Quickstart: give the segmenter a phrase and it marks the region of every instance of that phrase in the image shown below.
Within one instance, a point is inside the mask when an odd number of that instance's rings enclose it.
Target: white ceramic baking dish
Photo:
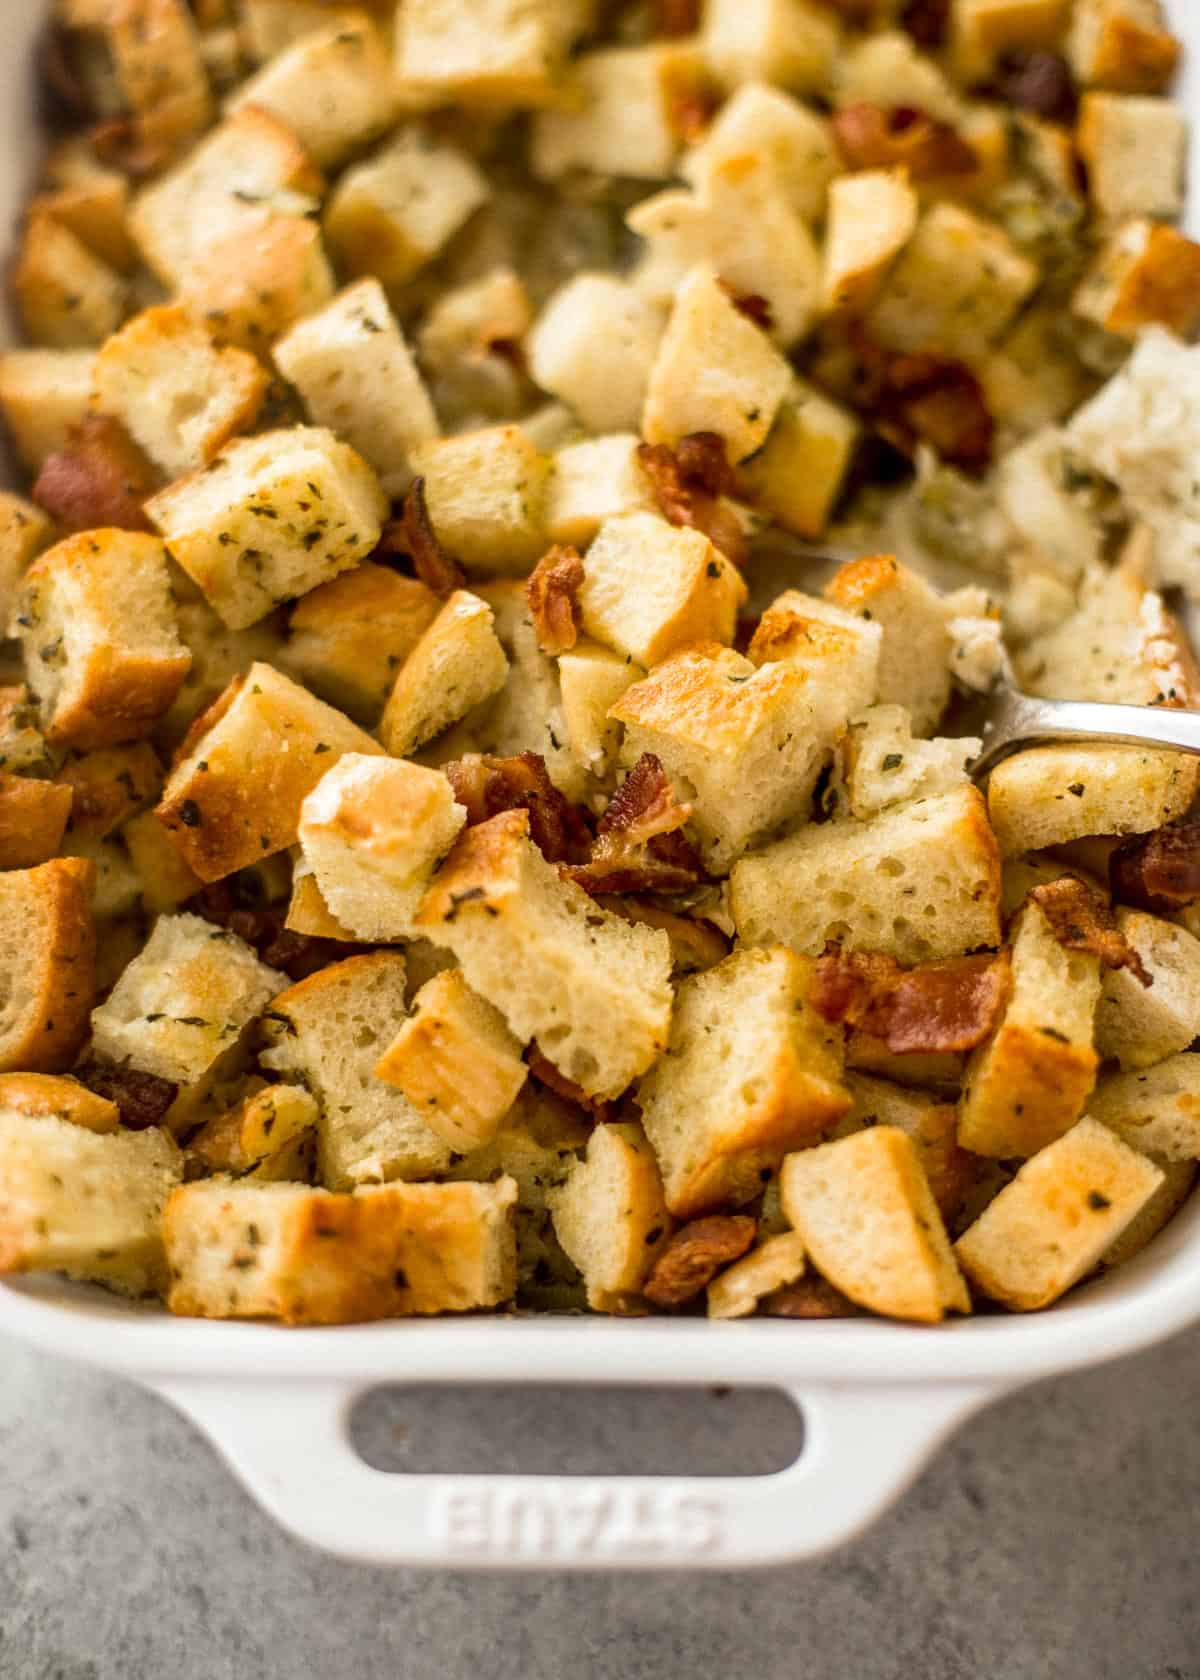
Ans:
[[[912,1479],[947,1434],[997,1397],[1041,1378],[1131,1354],[1200,1318],[1200,1200],[1197,1196],[1142,1258],[1041,1316],[988,1316],[927,1330],[866,1320],[830,1323],[484,1319],[408,1322],[313,1331],[180,1320],[82,1288],[39,1278],[0,1285],[0,1330],[48,1353],[103,1366],[163,1395],[200,1426],[262,1505],[295,1535],[335,1553],[373,1563],[482,1568],[742,1567],[810,1557],[848,1539],[878,1515]],[[391,1475],[368,1468],[351,1446],[346,1428],[354,1399],[378,1384],[514,1382],[539,1383],[774,1386],[788,1392],[804,1414],[806,1440],[799,1460],[779,1474],[743,1479],[585,1478]],[[30,66],[40,7],[29,0],[3,0],[0,9],[9,45],[0,62],[0,228],[11,227],[37,153]],[[1200,61],[1200,9],[1176,0],[1174,21]],[[1200,72],[1185,95],[1195,110]]]

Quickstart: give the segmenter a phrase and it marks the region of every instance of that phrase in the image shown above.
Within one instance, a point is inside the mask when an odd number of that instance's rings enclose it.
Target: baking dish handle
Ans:
[[[481,1569],[739,1568],[809,1558],[848,1540],[870,1523],[909,1484],[947,1433],[1000,1392],[977,1386],[814,1387],[788,1392],[805,1417],[803,1453],[789,1468],[767,1476],[709,1478],[393,1474],[372,1469],[359,1457],[349,1437],[349,1412],[363,1390],[313,1384],[239,1386],[200,1379],[156,1384],[160,1392],[195,1422],[221,1452],[258,1502],[287,1530],[315,1547],[372,1564]]]

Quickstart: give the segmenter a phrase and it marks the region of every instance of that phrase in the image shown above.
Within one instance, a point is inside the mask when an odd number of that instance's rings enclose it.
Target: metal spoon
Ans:
[[[972,777],[979,781],[1004,758],[1025,747],[1057,741],[1088,741],[1155,746],[1200,755],[1200,711],[1121,704],[1032,698],[1002,683],[987,693],[965,697],[954,716],[956,733],[982,739],[983,751],[969,766]]]

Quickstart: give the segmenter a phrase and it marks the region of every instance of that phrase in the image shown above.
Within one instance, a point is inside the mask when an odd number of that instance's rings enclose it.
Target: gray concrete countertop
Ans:
[[[184,1421],[133,1387],[0,1344],[0,1675],[5,1680],[377,1680],[725,1680],[1200,1680],[1200,1332],[1128,1362],[1028,1391],[991,1410],[959,1436],[896,1509],[859,1544],[814,1565],[741,1576],[484,1577],[368,1570],[312,1554],[273,1528]],[[746,1462],[762,1462],[766,1412],[715,1398],[715,1430],[744,1436]],[[521,1400],[529,1433],[562,1436],[562,1396]],[[404,1456],[404,1409],[379,1405],[367,1431]],[[449,1453],[482,1422],[474,1400],[451,1409]],[[589,1456],[622,1421],[620,1407],[590,1420]],[[673,1437],[668,1401],[640,1427]]]

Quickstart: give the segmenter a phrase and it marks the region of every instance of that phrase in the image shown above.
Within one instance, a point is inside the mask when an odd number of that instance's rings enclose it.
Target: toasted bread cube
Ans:
[[[438,427],[433,407],[414,360],[377,280],[365,279],[345,290],[327,308],[299,322],[272,350],[278,371],[299,391],[310,419],[317,425],[330,427],[353,446],[375,469],[386,493],[393,497],[403,493],[412,477],[408,459],[413,448],[437,436]]]
[[[1113,1243],[1105,1251],[1101,1263],[1105,1271],[1124,1264],[1133,1259],[1156,1238],[1188,1199],[1200,1174],[1195,1161],[1175,1162],[1157,1160],[1156,1164],[1163,1174],[1162,1183]]]
[[[699,263],[711,267],[735,293],[764,299],[764,327],[780,346],[793,346],[808,332],[817,312],[820,260],[809,225],[787,197],[767,159],[750,154],[733,158],[710,170],[701,189],[670,189],[634,206],[625,220],[648,244],[634,278],[639,288],[664,306],[671,303],[683,278]]]
[[[791,368],[763,332],[741,313],[712,270],[701,265],[689,272],[679,288],[674,307],[651,372],[641,427],[648,442],[674,444],[691,433],[709,430],[723,437],[730,460],[738,463],[763,445],[793,378]]]
[[[346,171],[325,206],[324,233],[340,269],[350,276],[373,275],[387,288],[400,286],[436,255],[488,196],[487,182],[473,161],[457,148],[438,144],[417,128],[405,128],[376,154]]]
[[[825,90],[839,43],[840,31],[828,8],[805,0],[706,0],[701,40],[706,59],[723,85],[733,88],[748,82],[772,83],[794,92],[814,94]]]
[[[608,779],[616,768],[622,726],[608,714],[629,687],[646,676],[643,668],[608,648],[584,639],[557,658],[562,708],[572,752],[584,768],[601,779]]]
[[[482,6],[469,0],[414,0],[404,8],[397,25],[397,66],[407,88],[430,97],[434,102],[501,107],[549,104],[569,45],[588,22],[589,7],[573,0],[486,0]]]
[[[60,221],[44,210],[35,210],[26,227],[13,277],[13,286],[26,334],[34,344],[64,350],[96,345],[117,329],[126,308],[125,281]]]
[[[400,1089],[432,1128],[455,1150],[470,1151],[493,1140],[528,1076],[520,1041],[510,1032],[500,1012],[471,989],[458,969],[437,974],[415,995],[410,1016],[376,1064],[375,1076]]]
[[[951,642],[945,604],[925,580],[890,556],[881,555],[850,562],[842,566],[825,589],[825,598],[835,606],[882,626],[883,637],[878,676],[878,702],[903,706],[909,713],[914,734],[929,734],[942,716],[950,696],[951,683],[949,665]]]
[[[427,1183],[380,1186],[345,1195],[293,1184],[244,1184],[226,1179],[190,1184],[174,1192],[163,1215],[163,1238],[172,1280],[166,1303],[175,1314],[213,1318],[272,1318],[291,1325],[337,1324],[496,1307],[512,1296],[516,1281],[513,1211],[516,1183],[508,1178],[489,1185]]]
[[[58,853],[71,811],[72,789],[56,783],[0,772],[0,870],[29,869],[46,862]]]
[[[996,1196],[955,1245],[956,1256],[974,1289],[1016,1311],[1046,1308],[1087,1275],[1160,1186],[1164,1175],[1159,1167],[1124,1143],[1096,1119],[1086,1118],[1023,1165],[1013,1181]]]
[[[845,1113],[851,1100],[842,1080],[841,1034],[818,1017],[809,1000],[812,962],[780,946],[767,950],[739,950],[709,971],[689,976],[679,986],[666,1055],[640,1081],[636,1094],[646,1133],[657,1155],[670,1211],[683,1220],[752,1200],[788,1150],[813,1142]]]
[[[983,80],[1007,51],[1023,49],[1052,48],[1060,43],[1069,19],[1072,0],[952,0],[951,18],[952,52],[955,68],[962,79],[969,83]]]
[[[846,311],[861,313],[873,303],[890,268],[917,231],[919,199],[904,169],[875,169],[842,176],[830,184],[820,304],[827,313]]]
[[[334,296],[335,282],[317,224],[306,215],[266,208],[257,210],[245,223],[193,257],[179,285],[179,297],[192,314],[203,321],[221,343],[240,347],[265,359],[268,346],[298,320],[324,307]]]
[[[305,36],[323,29],[333,21],[358,22],[364,8],[347,4],[331,4],[329,0],[239,0],[236,8],[245,55],[253,64],[262,64],[274,58]],[[379,9],[372,4],[367,9],[372,12]]]
[[[621,1121],[595,1127],[587,1146],[586,1157],[571,1168],[564,1184],[550,1193],[549,1202],[554,1231],[564,1250],[584,1276],[589,1307],[598,1312],[636,1311],[635,1301],[671,1228],[658,1166],[641,1126]]]
[[[1110,332],[1133,340],[1146,325],[1159,324],[1186,338],[1192,338],[1200,327],[1200,246],[1166,224],[1140,218],[1124,224],[1109,239],[1075,293],[1072,304],[1075,313]]]
[[[383,748],[350,720],[269,666],[255,662],[243,678],[235,679],[186,743],[187,752],[175,763],[156,812],[187,863],[203,881],[213,881],[290,847],[297,839],[302,801],[344,752],[381,755]]]
[[[308,34],[284,50],[240,86],[226,109],[233,112],[248,106],[268,112],[290,128],[319,167],[335,167],[389,129],[400,103],[393,69],[380,34],[366,16],[353,23],[339,22],[324,30]]]
[[[341,942],[351,942],[349,931],[342,926],[333,915],[321,894],[315,875],[300,852],[295,858],[293,872],[293,886],[284,925],[291,931]]]
[[[141,902],[146,911],[156,915],[174,910],[201,890],[203,884],[183,859],[154,811],[147,811],[127,822],[122,829],[121,836],[139,883]]]
[[[959,1142],[973,1154],[1000,1159],[1028,1158],[1068,1131],[1084,1111],[1094,1084],[1099,1060],[1092,1036],[1101,984],[1098,958],[1062,948],[1037,904],[1029,904],[1020,914],[1013,939],[1012,990],[1006,1010],[993,1039],[976,1051],[967,1070],[959,1117]]]
[[[1002,853],[1007,856],[1059,846],[1087,836],[1146,833],[1184,816],[1196,792],[1196,766],[1182,755],[1131,746],[1070,744],[1026,749],[1001,762],[989,775],[988,812]]]
[[[1164,92],[1171,79],[1181,55],[1181,43],[1168,31],[1166,13],[1160,0],[1076,0],[1067,41],[1067,53],[1077,79],[1086,85],[1128,94],[1152,94]]]
[[[877,691],[882,634],[879,626],[798,590],[786,590],[761,615],[747,652],[753,664],[785,663],[809,674],[816,704],[818,685],[826,689],[825,721],[830,743],[843,731],[848,715],[870,705]]]
[[[911,1138],[942,1218],[951,1221],[977,1177],[977,1164],[958,1142],[957,1134],[958,1113],[955,1104],[925,1090],[912,1089],[889,1080],[849,1071],[844,1080],[854,1105],[830,1134],[830,1141],[878,1125],[895,1127]]]
[[[110,1134],[120,1130],[120,1111],[116,1103],[95,1093],[72,1076],[11,1072],[0,1075],[0,1111],[6,1115],[58,1119],[97,1133]]]
[[[29,869],[0,871],[0,924],[5,930],[3,1003],[0,1007],[0,1071],[59,1072],[72,1066],[85,1039],[95,992],[96,939],[90,902],[96,869],[89,860],[59,857]]]
[[[979,790],[966,786],[860,823],[850,822],[811,826],[735,863],[730,882],[731,908],[739,936],[749,944],[785,943],[799,951],[818,956],[831,939],[851,949],[884,951],[906,965],[935,960],[1000,944],[1000,857]]]
[[[126,274],[136,265],[137,253],[126,223],[132,193],[128,176],[99,162],[85,135],[75,135],[56,144],[45,161],[43,176],[44,196],[39,201],[111,268]]]
[[[36,560],[23,579],[12,624],[21,641],[30,689],[38,701],[48,740],[81,748],[99,747],[144,736],[174,700],[190,666],[190,655],[178,637],[164,545],[154,537],[112,528],[69,537]]]
[[[818,778],[840,728],[831,714],[833,692],[798,665],[778,661],[758,666],[729,648],[706,642],[671,656],[621,696],[609,715],[625,725],[624,759],[631,764],[645,751],[658,755],[676,787],[686,791],[693,808],[692,825],[709,869],[720,874],[747,846],[788,820],[806,813]]]
[[[1099,215],[1114,221],[1130,217],[1173,219],[1181,213],[1184,200],[1184,177],[1189,128],[1182,111],[1168,99],[1103,92],[1088,92],[1081,101],[1076,138],[1078,150],[1088,170],[1089,196]]]
[[[217,348],[209,334],[178,305],[155,307],[136,316],[108,340],[97,357],[93,376],[94,404],[102,412],[117,418],[148,456],[171,478],[203,467],[234,434],[251,430],[270,383],[265,368],[244,350]]]
[[[1039,282],[1038,267],[1019,251],[1002,229],[957,205],[941,202],[927,210],[910,240],[887,276],[867,317],[869,333],[886,348],[905,353],[934,352],[966,360],[977,356],[982,347],[1000,337]]]
[[[278,617],[273,616],[244,629],[233,630],[226,626],[182,572],[175,572],[172,581],[178,593],[176,614],[181,638],[192,655],[192,665],[176,700],[156,729],[156,737],[167,749],[176,749],[200,714],[222,695],[234,677],[240,677],[253,663],[282,663],[284,645]]]
[[[694,187],[702,191],[714,173],[734,159],[752,155],[768,167],[779,190],[809,224],[824,219],[828,186],[843,166],[827,121],[803,104],[775,87],[757,81],[745,83],[725,103],[699,142],[687,149],[680,161],[680,174]]]
[[[130,228],[145,260],[167,285],[178,286],[186,280],[191,264],[205,252],[260,222],[264,205],[305,211],[318,199],[323,187],[322,176],[294,133],[271,114],[254,106],[235,112],[211,132],[180,165],[139,193],[130,215]]]
[[[507,419],[525,407],[528,382],[522,360],[513,353],[521,348],[534,314],[527,286],[511,267],[500,263],[478,279],[451,288],[433,300],[416,334],[422,367],[430,381],[436,407],[447,429],[486,418]]]
[[[299,1086],[279,1084],[264,1087],[231,1108],[206,1121],[188,1141],[184,1158],[187,1178],[229,1173],[242,1182],[308,1182],[312,1176],[318,1106],[311,1093]]]
[[[0,1115],[0,1273],[56,1270],[76,1279],[99,1282],[123,1294],[138,1296],[159,1292],[165,1284],[165,1268],[158,1223],[165,1202],[182,1177],[179,1149],[162,1130],[99,1133],[63,1118],[4,1110]]]
[[[1127,1143],[1160,1163],[1200,1160],[1200,1055],[1187,1052],[1171,1056],[1152,1067],[1101,1076],[1087,1110],[1090,1116],[1106,1125]]]
[[[1117,921],[1122,933],[1141,959],[1152,983],[1146,987],[1129,968],[1105,973],[1095,1023],[1097,1048],[1105,1058],[1115,1058],[1125,1071],[1147,1068],[1187,1049],[1200,1035],[1200,941],[1183,927],[1141,911],[1118,908]]]
[[[49,455],[62,449],[88,412],[95,356],[92,350],[21,350],[0,352],[0,408],[21,462],[34,475]]]
[[[703,86],[704,64],[694,42],[687,40],[587,51],[576,59],[562,85],[562,108],[536,113],[529,147],[534,176],[553,181],[578,168],[601,174],[652,180],[666,179],[672,174],[681,143],[678,108]]]
[[[1073,585],[1088,566],[1097,564],[1101,558],[1103,533],[1084,502],[1070,490],[1072,455],[1066,433],[1051,425],[1035,432],[1003,456],[996,469],[996,490],[998,505],[1020,538],[1029,545],[1039,568]]]
[[[119,89],[122,107],[137,113],[147,138],[183,144],[211,120],[212,99],[192,8],[183,0],[135,0],[127,4],[92,9],[92,20],[101,27]]]
[[[37,726],[37,711],[24,684],[0,687],[0,770],[14,774],[27,772],[44,773],[50,766],[45,740]]]
[[[973,738],[921,740],[913,737],[908,714],[899,705],[876,706],[851,718],[843,750],[843,765],[850,812],[858,820],[868,820],[889,808],[916,800],[947,794],[966,784],[966,765],[982,751],[982,741]]]
[[[388,567],[368,561],[307,593],[292,611],[284,659],[289,670],[327,701],[365,725],[377,721],[400,668],[438,615],[441,603],[431,589],[417,579],[405,577]]]
[[[13,493],[0,491],[0,613],[5,627],[10,622],[19,583],[29,565],[37,555],[49,545],[53,534],[53,526],[43,511],[34,504]]]
[[[970,1312],[970,1300],[912,1138],[894,1126],[883,1124],[788,1156],[781,1170],[782,1207],[820,1273],[857,1304],[881,1315],[938,1324],[947,1311]]]
[[[611,274],[578,274],[551,296],[528,336],[529,372],[538,386],[566,403],[590,431],[601,432],[639,426],[649,376],[664,326],[663,312],[632,284]]]
[[[439,734],[501,690],[509,674],[508,660],[493,628],[494,616],[487,603],[468,591],[458,590],[448,599],[401,666],[383,712],[379,733],[389,753],[403,758]]]
[[[443,546],[471,573],[525,575],[546,549],[545,508],[551,463],[519,426],[502,426],[471,431],[427,443],[413,452],[412,469],[422,477],[430,519]]]
[[[442,1174],[450,1163],[452,1151],[402,1092],[374,1075],[375,1064],[407,1018],[405,958],[398,952],[383,950],[352,957],[320,970],[276,998],[262,1025],[270,1047],[262,1056],[263,1064],[282,1074],[300,1078],[317,1097],[321,1110],[318,1126],[318,1164],[321,1181],[333,1189],[351,1189],[355,1184],[420,1179]]]
[[[659,508],[638,459],[639,438],[633,433],[620,433],[571,443],[555,451],[545,510],[546,537],[551,544],[569,544],[583,550],[594,538],[605,521],[618,515],[657,512]]]
[[[513,810],[463,832],[430,889],[417,920],[423,934],[454,952],[470,985],[499,1009],[520,1041],[537,1040],[540,1051],[591,1096],[616,1097],[645,1070],[666,1045],[671,1007],[669,940],[663,932],[628,923],[603,909],[548,864],[529,838],[527,812]]]
[[[719,1319],[736,1319],[752,1315],[764,1297],[794,1282],[804,1274],[806,1261],[803,1239],[795,1232],[782,1232],[768,1237],[741,1259],[718,1275],[707,1287],[707,1317]]]
[[[286,977],[262,964],[248,946],[236,936],[193,914],[160,916],[142,953],[131,962],[105,1003],[92,1013],[93,1046],[100,1057],[135,1067],[181,1085],[197,1085],[287,983]]]
[[[830,95],[836,108],[868,103],[888,110],[900,107],[916,108],[953,126],[963,119],[963,96],[951,84],[938,62],[930,54],[919,51],[913,37],[905,30],[890,28],[849,40],[834,65]]]
[[[224,448],[207,468],[170,486],[146,503],[146,512],[162,534],[171,553],[230,627],[239,628],[257,621],[281,601],[299,595],[356,564],[376,546],[389,505],[373,471],[356,451],[323,428],[296,427],[235,441]]]
[[[686,645],[706,641],[731,642],[736,625],[737,610],[747,599],[747,589],[736,567],[724,557],[702,532],[686,527],[676,528],[653,514],[631,514],[607,520],[586,555],[584,580],[577,595],[582,629],[591,637],[644,666],[651,667]]]
[[[416,936],[415,916],[439,862],[449,851],[467,818],[455,799],[449,783],[441,773],[401,760],[350,753],[345,754],[306,797],[300,813],[299,836],[305,858],[311,867],[324,900],[339,923],[358,940],[392,942]]]
[[[157,755],[148,743],[142,742],[69,756],[56,773],[53,786],[72,795],[69,830],[73,836],[104,840],[133,816],[158,800],[163,782],[163,771]]]

